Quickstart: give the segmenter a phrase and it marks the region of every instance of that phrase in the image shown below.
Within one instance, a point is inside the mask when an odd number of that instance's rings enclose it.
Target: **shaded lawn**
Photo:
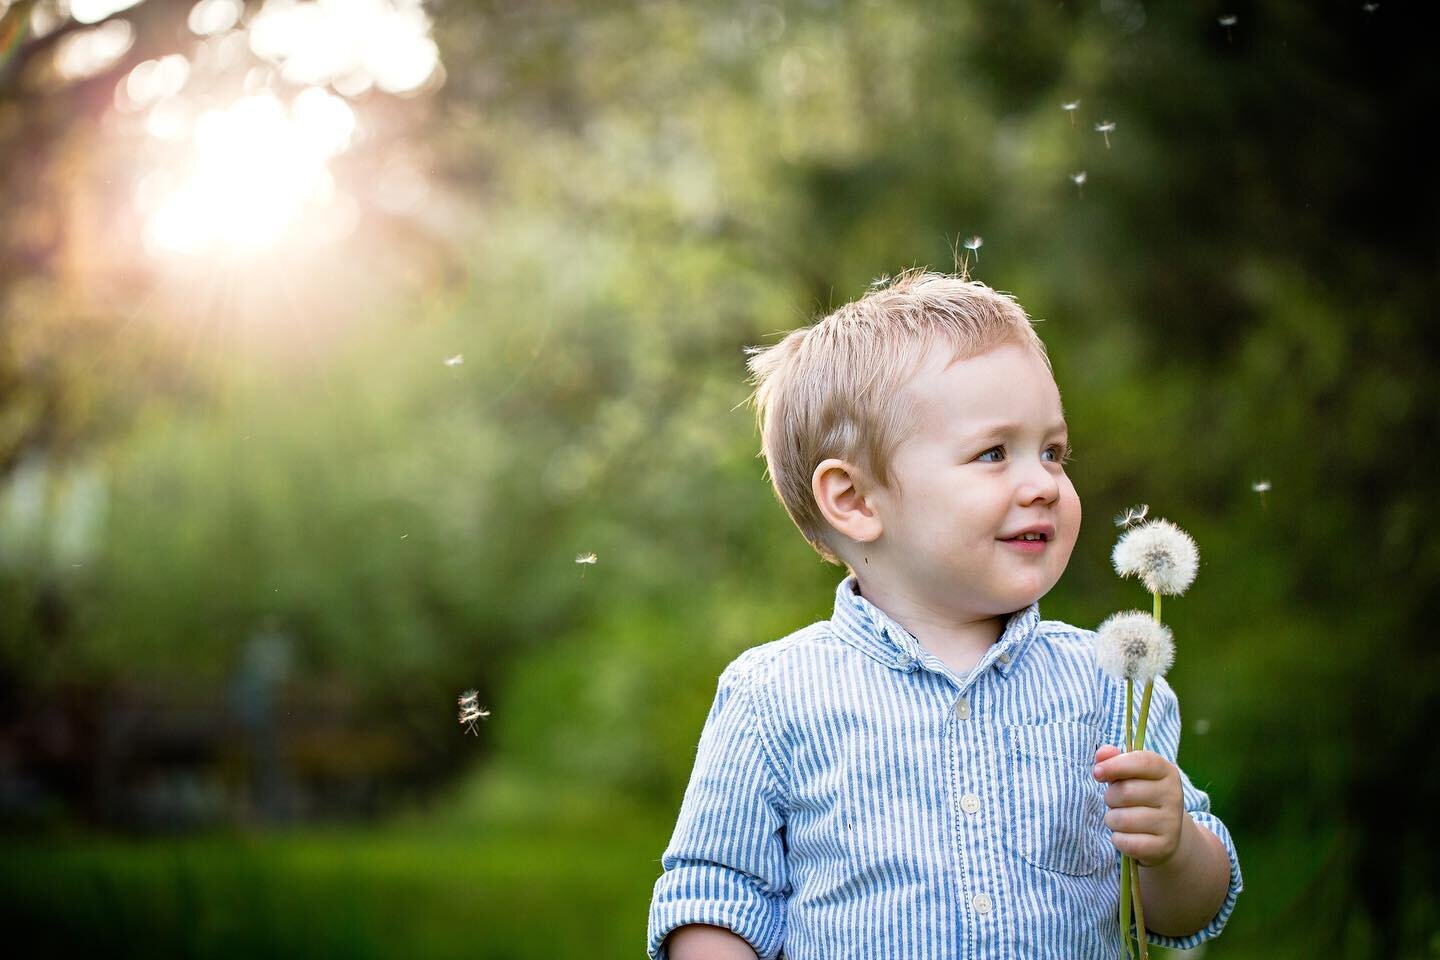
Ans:
[[[66,956],[103,952],[107,957],[255,957],[434,958],[643,957],[649,898],[675,811],[653,812],[592,796],[576,807],[557,792],[486,795],[459,812],[377,828],[337,828],[142,840],[93,835],[0,840],[0,919],[11,942],[45,945],[37,955]],[[1374,931],[1351,920],[1339,941],[1306,925],[1305,916],[1345,910],[1323,880],[1334,845],[1302,831],[1241,849],[1247,885],[1224,936],[1193,953],[1226,958],[1312,956],[1318,941],[1329,941],[1336,956],[1369,956]],[[1155,960],[1188,954],[1151,947]],[[492,817],[466,814],[484,807]]]
[[[643,957],[648,903],[669,824],[631,819],[596,824],[529,827],[339,829],[159,840],[125,840],[112,837],[6,841],[0,876],[0,917],[10,938],[45,946],[44,956],[100,951],[108,957],[393,957],[422,958]]]

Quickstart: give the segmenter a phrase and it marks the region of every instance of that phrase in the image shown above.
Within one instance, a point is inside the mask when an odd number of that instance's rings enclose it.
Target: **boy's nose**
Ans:
[[[1032,503],[1038,500],[1044,502],[1053,502],[1058,499],[1060,491],[1059,479],[1043,466],[1037,463],[1033,471],[1027,474],[1019,490],[1021,503]]]

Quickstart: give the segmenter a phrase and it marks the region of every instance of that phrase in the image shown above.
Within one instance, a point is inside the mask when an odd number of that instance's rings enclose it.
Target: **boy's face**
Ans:
[[[916,429],[897,448],[892,459],[891,487],[874,491],[880,516],[886,579],[958,619],[1003,615],[1025,607],[1050,591],[1063,573],[1078,535],[1082,511],[1077,493],[1060,462],[1066,457],[1067,432],[1058,389],[1044,362],[1027,347],[1008,343],[975,357],[952,363],[948,346],[933,347],[901,398],[911,404]],[[1004,539],[1036,525],[1048,525],[1054,529],[1046,543],[1017,544]]]

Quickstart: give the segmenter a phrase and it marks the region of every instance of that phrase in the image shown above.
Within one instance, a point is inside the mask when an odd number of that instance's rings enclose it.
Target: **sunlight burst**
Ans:
[[[355,115],[345,101],[316,87],[299,93],[288,109],[270,92],[244,97],[225,110],[206,110],[193,122],[190,156],[175,186],[157,198],[143,181],[136,202],[148,214],[145,231],[147,248],[154,252],[196,254],[208,252],[255,253],[280,243],[308,210],[326,206],[336,195],[328,161],[346,149],[355,130]]]

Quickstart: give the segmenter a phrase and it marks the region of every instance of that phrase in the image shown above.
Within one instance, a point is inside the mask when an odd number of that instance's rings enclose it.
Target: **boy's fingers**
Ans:
[[[1122,779],[1162,779],[1169,773],[1169,762],[1159,755],[1152,752],[1142,750],[1112,755],[1104,760],[1100,756],[1101,751],[1097,751],[1097,761],[1092,775],[1098,780],[1107,781]]]
[[[1100,763],[1124,752],[1121,748],[1110,745],[1103,745],[1097,751],[1095,757],[1096,763]]]

